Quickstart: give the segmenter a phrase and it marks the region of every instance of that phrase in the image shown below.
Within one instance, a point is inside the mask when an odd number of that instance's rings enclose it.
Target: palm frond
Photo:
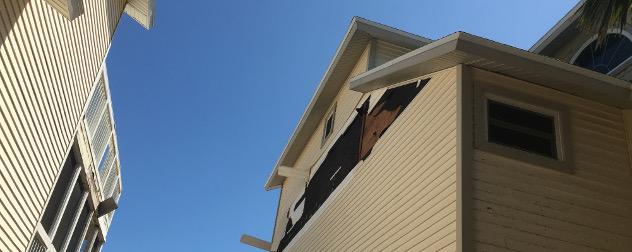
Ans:
[[[579,27],[582,31],[590,33],[597,32],[598,36],[597,41],[597,46],[600,46],[605,40],[609,28],[619,28],[620,34],[625,27],[628,15],[628,11],[632,6],[632,0],[586,0],[581,6],[575,14],[579,14]]]

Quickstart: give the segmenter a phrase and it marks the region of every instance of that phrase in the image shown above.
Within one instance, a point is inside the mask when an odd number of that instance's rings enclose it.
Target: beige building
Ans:
[[[116,139],[105,61],[113,36],[123,13],[127,13],[148,29],[154,25],[154,0],[2,0],[0,4],[0,219],[0,251],[50,251],[100,251],[106,237],[122,189]]]
[[[355,17],[329,67],[265,185],[266,190],[281,189],[272,241],[268,242],[244,234],[241,242],[269,251],[628,251],[632,246],[632,102],[631,98],[632,32],[629,25],[621,36],[612,34],[603,48],[594,50],[594,37],[578,31],[573,9],[528,52],[460,31],[434,41]]]

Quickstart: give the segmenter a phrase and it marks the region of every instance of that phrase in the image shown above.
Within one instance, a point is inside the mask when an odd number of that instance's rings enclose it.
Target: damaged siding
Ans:
[[[564,173],[479,150],[473,151],[473,185],[474,243],[476,251],[499,250],[540,251],[628,251],[632,246],[632,180],[624,124],[621,110],[560,92],[480,70],[474,72],[475,83],[488,83],[506,89],[558,103],[569,108],[570,132],[561,132],[571,137],[570,151],[573,174]]]
[[[341,89],[331,106],[328,110],[332,110],[335,105],[335,120],[332,135],[322,144],[322,135],[325,117],[312,136],[301,155],[296,162],[293,167],[300,170],[312,171],[310,178],[316,170],[312,168],[324,153],[335,137],[343,128],[345,121],[354,113],[355,109],[361,101],[363,94],[349,89],[349,79],[357,75],[366,71],[369,51],[368,45]],[[305,187],[305,181],[301,181],[293,178],[289,178],[284,181],[281,192],[273,236],[272,243],[272,248],[276,249],[285,231],[288,220],[287,215],[290,206],[302,192]]]
[[[411,250],[416,251],[429,250],[456,250],[456,72],[454,68],[426,77],[431,79],[421,92],[415,97],[407,108],[382,135],[364,161],[354,168],[288,245],[286,251],[392,251]],[[295,195],[293,201],[300,195]]]
[[[279,250],[283,250],[310,218],[325,202],[329,196],[341,183],[356,165],[362,160],[367,158],[376,142],[393,122],[404,110],[429,80],[425,79],[387,90],[377,103],[372,111],[368,111],[369,103],[368,99],[357,111],[358,112],[344,132],[335,142],[313,176],[308,183],[304,193],[290,208],[290,213],[302,206],[304,210],[300,215],[296,214],[287,225],[285,235],[280,243]]]

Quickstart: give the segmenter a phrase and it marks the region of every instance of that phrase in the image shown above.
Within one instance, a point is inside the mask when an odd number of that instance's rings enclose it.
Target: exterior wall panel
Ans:
[[[107,51],[110,41],[124,8],[125,0],[98,1],[94,0],[83,0],[85,13],[70,22],[44,0],[1,0],[0,5],[0,101],[0,197],[2,206],[0,212],[0,251],[21,251],[25,250],[64,159],[69,149],[88,96]]]
[[[456,138],[457,132],[456,103],[456,69],[452,68],[432,75],[431,80],[377,142],[368,158],[358,164],[338,187],[288,246],[286,251],[427,251],[456,250],[456,163]],[[284,211],[287,206],[280,206],[280,211]],[[350,118],[350,113],[346,117],[335,120]],[[345,88],[342,92],[350,92]],[[316,163],[317,157],[312,159]]]
[[[632,176],[625,129],[621,110],[553,90],[478,70],[474,74],[476,82],[483,82],[543,99],[554,101],[568,108],[570,132],[561,132],[571,138],[570,146],[563,146],[571,149],[572,174],[565,173],[512,159],[481,150],[473,150],[473,179],[475,250],[564,251],[586,251],[590,250],[625,251],[632,247]]]
[[[344,123],[352,114],[363,96],[362,93],[349,90],[349,79],[354,76],[366,71],[369,52],[369,47],[367,47],[335,99],[336,108],[334,117],[335,121],[332,133],[328,140],[322,145],[322,136],[325,118],[317,128],[300,156],[294,166],[297,169],[310,171],[310,175],[313,175],[316,163],[325,152],[328,145],[330,145],[337,134],[343,130]],[[298,182],[292,179],[286,179],[282,188],[281,196],[278,210],[277,211],[277,219],[272,242],[272,248],[276,248],[283,236],[288,219],[286,215],[287,211],[292,203],[299,195],[301,191],[305,186],[305,182]],[[329,110],[334,108],[332,103]]]

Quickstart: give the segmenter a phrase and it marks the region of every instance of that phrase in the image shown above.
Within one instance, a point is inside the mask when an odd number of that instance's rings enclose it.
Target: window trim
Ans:
[[[327,115],[322,123],[323,123],[323,127],[321,144],[321,148],[322,148],[329,138],[333,135],[335,126],[335,115],[337,104],[334,104],[334,105],[330,112],[327,113]],[[327,125],[330,119],[332,121],[330,130],[328,133],[327,130],[328,129]]]
[[[568,108],[558,103],[516,91],[503,88],[489,84],[481,83],[476,83],[474,95],[475,148],[481,150],[519,161],[571,174],[573,173],[570,163],[570,142],[569,137],[570,133]],[[523,150],[488,141],[488,116],[487,101],[490,100],[542,114],[552,116],[554,121],[555,145],[557,151],[556,158],[549,157]]]
[[[575,65],[575,62],[581,53],[591,44],[598,38],[597,33],[596,35],[591,36],[585,40],[583,44],[574,52],[572,58],[567,62],[570,64]],[[632,55],[608,72],[606,75],[611,76],[616,76],[631,65],[632,65]],[[617,34],[621,33],[621,35],[627,37],[632,42],[632,34],[626,29],[619,30],[618,28],[611,28],[607,30],[607,35],[612,34]]]
[[[72,163],[72,172],[69,178],[69,182],[64,189],[62,198],[58,205],[51,205],[56,210],[53,219],[50,229],[47,231],[42,224],[43,211],[37,223],[35,231],[27,247],[30,250],[35,242],[44,247],[45,247],[47,252],[53,252],[57,251],[54,244],[55,236],[64,236],[59,251],[67,251],[74,233],[79,232],[79,241],[86,240],[86,235],[91,223],[96,219],[93,216],[95,211],[90,205],[91,193],[88,187],[85,186],[85,174],[81,174],[84,168],[80,161],[76,161]],[[69,223],[68,229],[64,232],[58,234],[58,230],[62,221],[62,217],[67,211],[71,211],[71,219],[67,220]],[[76,186],[81,186],[80,184],[84,184],[79,200],[76,204],[70,204],[70,198],[73,191]],[[87,205],[88,211],[87,217],[84,223],[79,222],[82,211]],[[65,160],[69,160],[73,156],[77,155],[75,148],[71,148],[67,154]],[[50,202],[50,195],[43,209],[47,209],[52,202]],[[77,251],[80,247],[80,243],[75,245],[77,246],[71,251]],[[62,178],[57,177],[53,189]]]

